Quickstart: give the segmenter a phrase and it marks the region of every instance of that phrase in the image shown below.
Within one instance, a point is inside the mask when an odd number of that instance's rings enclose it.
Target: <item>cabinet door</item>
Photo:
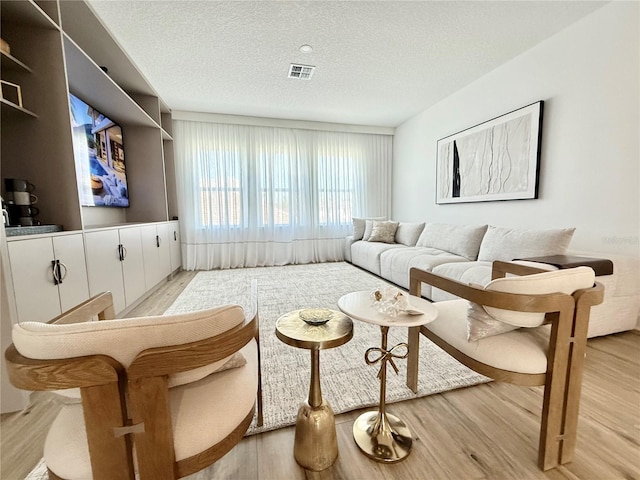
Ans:
[[[171,272],[170,234],[170,228],[168,223],[157,224],[158,246],[159,266],[160,280],[161,280],[168,276]]]
[[[173,221],[169,223],[169,232],[171,267],[172,272],[176,270],[181,267],[182,263],[181,258],[181,246],[179,226],[178,222]]]
[[[125,299],[127,307],[132,304],[143,295],[146,291],[142,243],[141,231],[140,227],[119,229],[120,241],[124,248],[122,265]]]
[[[151,289],[159,282],[162,277],[161,267],[159,263],[157,229],[155,224],[141,227],[142,241],[142,245],[144,264],[145,283],[147,290]]]
[[[14,288],[14,292],[19,322],[32,321],[47,322],[61,313],[58,289],[54,282],[52,264],[54,257],[51,238],[41,238],[8,242],[9,257]]]
[[[52,237],[53,247],[53,251],[56,259],[60,261],[63,267],[63,277],[58,285],[61,310],[64,312],[76,306],[89,298],[89,292],[83,240],[82,234],[69,235]]]
[[[89,232],[85,233],[86,259],[90,294],[93,296],[105,291],[110,291],[113,296],[114,306],[116,313],[121,312],[126,306],[122,271],[119,248],[120,243],[118,229]]]

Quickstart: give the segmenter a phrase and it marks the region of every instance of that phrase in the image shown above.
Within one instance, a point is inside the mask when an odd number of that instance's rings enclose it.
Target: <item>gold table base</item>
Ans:
[[[299,409],[296,422],[294,449],[294,458],[299,465],[309,470],[320,471],[330,467],[335,461],[338,456],[338,447],[334,416],[333,412],[328,403],[324,402],[318,407],[311,407],[308,402],[304,402]]]
[[[412,447],[412,438],[410,430],[404,422],[393,415],[374,411],[361,414],[356,420],[353,426],[353,436],[356,443],[365,455],[379,462],[392,463],[400,461],[409,455]]]
[[[408,354],[408,345],[404,343],[399,344],[388,350],[387,347],[389,326],[381,326],[381,348],[369,348],[365,355],[365,362],[370,365],[380,362],[381,366],[378,375],[380,382],[380,397],[378,410],[365,413],[358,417],[353,426],[353,436],[356,443],[363,453],[374,460],[385,463],[392,463],[400,461],[407,457],[411,451],[413,441],[410,430],[402,420],[386,412],[386,365],[390,362],[397,374],[397,370],[393,358],[405,359]],[[403,348],[407,351],[402,355],[395,352]],[[369,358],[376,354],[380,355],[374,359]]]

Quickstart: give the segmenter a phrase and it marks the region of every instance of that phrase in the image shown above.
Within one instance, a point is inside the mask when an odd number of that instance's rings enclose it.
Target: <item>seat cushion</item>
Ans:
[[[433,303],[439,312],[436,320],[425,325],[427,329],[464,354],[480,362],[494,367],[519,373],[534,374],[546,373],[547,365],[546,351],[548,343],[549,326],[522,329],[469,342],[467,338],[467,312],[470,302],[460,299]]]
[[[357,241],[351,246],[352,259],[352,263],[365,269],[377,275],[380,275],[380,255],[385,251],[390,249],[407,248],[403,245],[363,241]]]
[[[253,340],[240,350],[247,362],[244,366],[210,375],[196,382],[170,389],[170,400],[175,451],[177,460],[188,458],[214,445],[224,439],[249,414],[255,403],[257,392],[257,381],[258,369],[256,344]],[[46,439],[44,449],[44,459],[47,467],[60,477],[70,480],[90,480],[92,476],[83,412],[81,404],[65,405],[52,424]]]

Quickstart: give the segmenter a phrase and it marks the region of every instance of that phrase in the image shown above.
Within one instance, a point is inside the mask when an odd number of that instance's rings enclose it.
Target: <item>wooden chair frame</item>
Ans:
[[[590,308],[603,302],[604,287],[596,282],[592,288],[578,290],[571,295],[559,293],[536,295],[513,294],[486,290],[412,267],[410,271],[410,294],[421,297],[421,286],[425,283],[477,304],[516,311],[545,313],[545,322],[551,325],[547,354],[547,372],[542,374],[528,374],[499,369],[478,361],[461,352],[429,330],[426,326],[410,328],[408,333],[409,353],[407,377],[407,384],[415,393],[417,384],[420,333],[425,336],[457,360],[473,370],[495,380],[526,386],[544,385],[544,390],[539,447],[538,465],[543,471],[571,461],[575,450],[579,405]],[[492,279],[501,278],[507,274],[526,275],[545,272],[545,270],[507,262],[494,261],[492,271]]]
[[[107,355],[95,355],[57,360],[36,360],[22,356],[12,344],[5,353],[9,378],[12,384],[18,388],[34,391],[80,388],[93,476],[94,480],[131,480],[135,478],[132,443],[135,442],[139,479],[175,479],[194,473],[214,463],[242,439],[254,416],[256,405],[237,428],[221,441],[197,455],[175,462],[169,402],[168,375],[194,369],[220,360],[239,350],[254,338],[258,346],[258,392],[257,396],[258,426],[263,424],[260,350],[259,345],[259,318],[257,310],[257,283],[252,281],[253,311],[242,324],[217,336],[186,344],[147,349],[139,353],[128,369]],[[92,298],[49,322],[63,324],[80,322],[97,316],[99,320],[115,318],[111,293],[107,291]],[[51,480],[60,478],[49,470]]]

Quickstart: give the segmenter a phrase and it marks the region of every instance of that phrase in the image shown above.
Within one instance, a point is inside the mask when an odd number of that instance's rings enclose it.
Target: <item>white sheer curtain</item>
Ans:
[[[185,269],[211,269],[291,264],[343,260],[344,237],[351,233],[353,215],[387,215],[390,203],[392,136],[331,132],[185,121],[174,121],[177,187]]]

